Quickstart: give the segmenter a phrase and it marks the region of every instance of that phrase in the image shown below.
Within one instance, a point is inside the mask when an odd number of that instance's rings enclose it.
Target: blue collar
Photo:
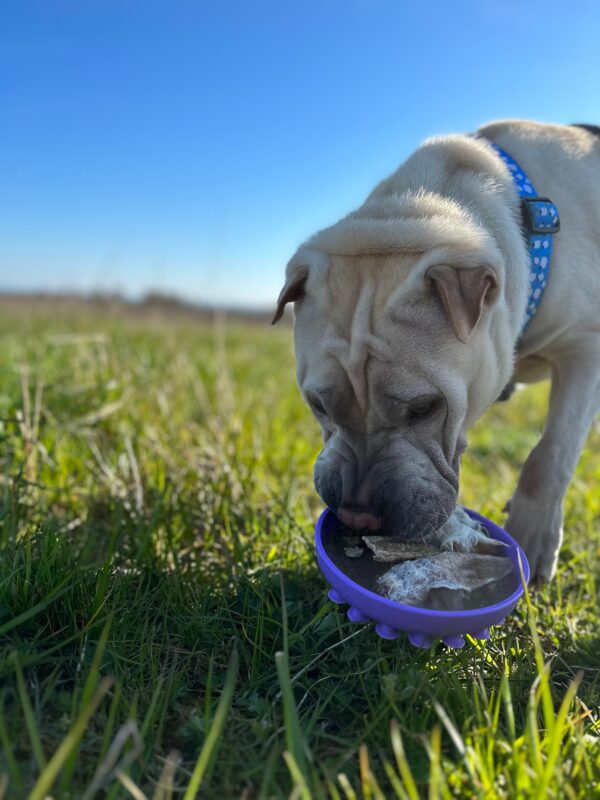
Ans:
[[[521,335],[524,333],[539,307],[548,280],[553,246],[553,236],[561,229],[557,207],[548,198],[539,196],[524,171],[512,157],[493,142],[487,141],[504,162],[512,176],[521,199],[523,222],[523,231],[528,247],[530,258],[529,284],[527,305]]]

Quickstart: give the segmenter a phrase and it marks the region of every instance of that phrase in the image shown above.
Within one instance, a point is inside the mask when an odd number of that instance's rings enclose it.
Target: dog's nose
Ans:
[[[337,516],[342,523],[356,530],[360,530],[367,529],[371,531],[377,531],[381,526],[381,518],[369,512],[362,509],[342,507],[338,507]]]

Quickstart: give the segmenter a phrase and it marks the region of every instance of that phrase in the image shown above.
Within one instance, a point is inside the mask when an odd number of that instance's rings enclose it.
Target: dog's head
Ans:
[[[276,323],[288,302],[294,301],[297,378],[302,394],[322,428],[324,446],[315,464],[315,485],[324,502],[353,528],[384,529],[410,540],[438,528],[456,506],[460,457],[466,445],[465,431],[497,397],[511,374],[513,345],[505,313],[500,252],[490,237],[456,209],[444,209],[443,226],[435,215],[424,218],[411,214],[401,225],[397,213],[392,220],[351,217],[313,237],[290,261],[274,319]]]

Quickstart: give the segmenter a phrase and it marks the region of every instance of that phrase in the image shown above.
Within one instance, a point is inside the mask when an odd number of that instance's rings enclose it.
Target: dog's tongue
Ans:
[[[362,530],[366,529],[372,531],[378,530],[381,526],[381,518],[378,517],[368,512],[354,510],[342,507],[338,507],[337,516],[342,523],[355,530]]]

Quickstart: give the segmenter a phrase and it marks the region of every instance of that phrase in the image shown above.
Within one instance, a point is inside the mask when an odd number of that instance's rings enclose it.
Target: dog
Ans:
[[[600,401],[600,137],[585,126],[567,126],[508,120],[487,124],[474,134],[429,138],[388,178],[379,183],[359,209],[311,237],[289,261],[273,324],[282,316],[286,303],[294,302],[294,338],[299,388],[322,429],[324,446],[316,461],[314,475],[317,492],[344,523],[358,530],[388,530],[409,540],[440,527],[455,507],[459,486],[459,468],[468,430],[511,382],[528,383],[551,378],[550,403],[544,432],[527,459],[509,504],[506,528],[524,548],[536,582],[548,581],[555,572],[562,536],[563,500]],[[550,198],[559,210],[561,229],[554,239],[550,273],[539,309],[525,330],[531,261],[522,230],[521,203],[511,174],[495,147],[503,148],[523,169],[537,190]]]

